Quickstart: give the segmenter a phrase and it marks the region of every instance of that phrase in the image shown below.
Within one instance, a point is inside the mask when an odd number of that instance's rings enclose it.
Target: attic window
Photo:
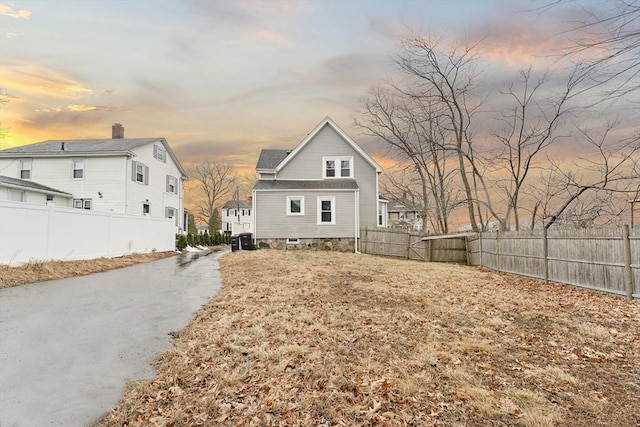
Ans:
[[[323,178],[353,178],[353,157],[349,156],[347,157],[323,157]]]
[[[153,157],[165,163],[166,163],[166,153],[165,149],[157,145],[153,145]]]

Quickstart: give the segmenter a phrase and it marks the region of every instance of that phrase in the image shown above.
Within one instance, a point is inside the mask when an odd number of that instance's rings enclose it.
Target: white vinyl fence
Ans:
[[[64,207],[58,207],[54,204],[46,205],[39,205],[16,202],[0,201],[0,264],[15,266],[31,261],[58,260],[77,260],[104,257],[115,257],[135,253],[147,253],[153,251],[166,251],[175,249],[175,227],[173,219],[162,219],[77,209]]]

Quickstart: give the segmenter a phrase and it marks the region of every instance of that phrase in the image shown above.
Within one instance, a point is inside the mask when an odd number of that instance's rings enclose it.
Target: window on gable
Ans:
[[[318,224],[335,224],[335,196],[328,197],[318,197]]]
[[[132,161],[132,180],[143,184],[148,186],[149,178],[149,167],[140,162]]]
[[[350,170],[351,172],[351,165],[350,167],[351,162],[348,160],[342,160],[340,161],[341,165],[341,177],[350,177],[351,175]]]
[[[353,178],[353,157],[347,156],[349,157],[323,157],[323,178]]]
[[[25,160],[20,160],[20,165],[19,178],[22,179],[31,179],[31,177],[32,159],[23,159]]]
[[[165,163],[166,163],[166,150],[158,145],[154,145],[153,148],[153,157]]]
[[[287,202],[287,216],[304,216],[304,196],[287,196],[286,200]]]
[[[72,175],[73,179],[83,179],[84,177],[84,159],[73,159],[72,164],[73,162],[72,169]]]
[[[73,207],[77,209],[80,209],[91,210],[92,206],[92,200],[90,199],[73,199]]]
[[[335,177],[335,161],[333,160],[327,160],[325,164],[325,176],[328,177]]]
[[[177,180],[175,177],[168,175],[166,177],[166,192],[174,194],[178,194]]]

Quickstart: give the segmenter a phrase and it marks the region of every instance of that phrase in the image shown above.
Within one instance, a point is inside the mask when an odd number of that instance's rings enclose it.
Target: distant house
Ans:
[[[253,209],[251,200],[231,200],[222,205],[221,212],[222,232],[229,233],[233,235],[236,235],[242,232],[253,232]]]
[[[67,207],[71,206],[73,195],[69,193],[46,186],[32,181],[4,176],[0,175],[0,200],[30,203],[37,204],[42,204],[55,203],[60,206]]]
[[[388,206],[388,214],[387,227],[400,228],[416,231],[421,231],[423,227],[421,208],[407,199],[390,198]]]
[[[313,247],[342,250],[357,250],[360,228],[384,226],[384,210],[385,201],[378,198],[378,176],[383,170],[371,157],[330,118],[326,117],[293,150],[271,149],[262,150],[256,166],[259,179],[253,189],[254,229],[254,239],[259,246],[287,248]]]
[[[184,181],[188,178],[184,169],[164,138],[124,138],[124,128],[117,123],[112,126],[112,139],[51,140],[0,151],[0,174],[57,189],[62,194],[72,195],[71,205],[79,209],[174,219],[176,232],[184,232],[186,228],[183,199],[184,193]]]

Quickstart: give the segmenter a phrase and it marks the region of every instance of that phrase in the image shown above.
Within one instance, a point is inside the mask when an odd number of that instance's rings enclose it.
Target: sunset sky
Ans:
[[[557,60],[552,54],[567,42],[562,32],[588,9],[606,9],[608,2],[579,0],[555,7],[543,13],[533,10],[549,2],[481,0],[453,1],[320,1],[106,0],[46,1],[0,1],[0,88],[14,97],[1,105],[1,125],[11,128],[9,136],[0,141],[0,149],[46,140],[110,137],[113,122],[123,123],[126,137],[165,137],[185,166],[208,158],[228,161],[242,171],[253,169],[261,148],[293,148],[327,114],[383,164],[384,148],[362,135],[352,123],[366,89],[392,74],[392,56],[398,53],[400,39],[410,28],[458,42],[483,40],[479,65],[483,87],[498,88],[523,68],[543,69]],[[636,113],[621,113],[627,119]]]

